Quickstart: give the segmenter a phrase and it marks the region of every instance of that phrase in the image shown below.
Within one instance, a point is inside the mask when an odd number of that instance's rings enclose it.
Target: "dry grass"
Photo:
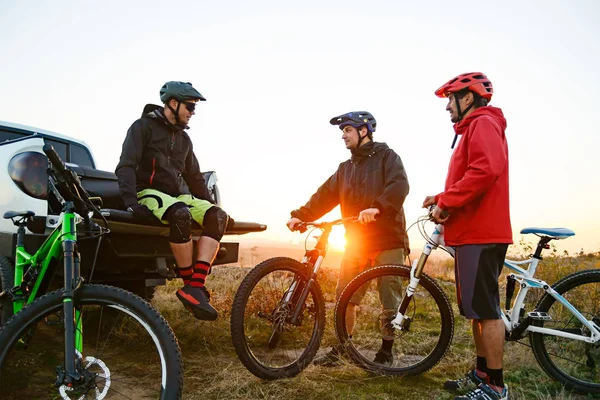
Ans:
[[[451,350],[438,366],[422,376],[400,378],[372,376],[360,369],[349,365],[332,369],[310,366],[297,377],[272,382],[262,381],[247,371],[237,358],[232,345],[229,326],[230,310],[237,287],[249,269],[236,266],[217,266],[207,281],[213,295],[211,302],[220,312],[219,320],[212,322],[194,320],[175,298],[174,291],[181,283],[175,280],[157,291],[154,304],[170,323],[180,342],[185,362],[185,399],[320,399],[452,399],[453,395],[446,392],[441,388],[446,378],[460,376],[472,366],[474,351],[469,325],[455,307],[455,333]],[[506,345],[505,365],[506,381],[511,389],[511,399],[583,399],[600,397],[580,396],[567,393],[539,368],[529,348],[513,342]],[[539,271],[539,277],[550,282],[574,269],[597,268],[600,264],[598,254],[573,258],[547,258]],[[326,298],[328,323],[321,351],[335,343],[335,333],[331,324],[337,268],[330,267],[321,269],[319,279]],[[455,304],[452,263],[447,260],[441,260],[435,265],[427,265],[426,273],[441,278],[442,286],[451,300]],[[254,262],[262,259],[255,249]]]

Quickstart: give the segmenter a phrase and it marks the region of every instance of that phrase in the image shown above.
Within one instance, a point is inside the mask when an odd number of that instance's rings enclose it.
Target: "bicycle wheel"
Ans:
[[[411,320],[402,331],[393,328],[390,321],[396,316],[396,309],[385,308],[381,303],[386,302],[380,289],[394,281],[397,305],[410,281],[410,267],[404,266],[386,265],[373,268],[362,273],[352,280],[343,291],[336,305],[335,315],[337,336],[347,353],[357,365],[373,373],[385,375],[417,375],[429,370],[439,362],[448,349],[453,336],[454,324],[453,312],[448,299],[442,290],[432,278],[423,273],[416,291],[405,314]],[[393,340],[391,355],[387,363],[375,362],[375,358],[381,346],[384,337],[388,340]],[[357,304],[351,338],[349,330],[353,314],[348,308],[349,303]]]
[[[301,372],[311,362],[317,351],[324,331],[325,319],[324,299],[319,285],[315,280],[311,286],[297,321],[293,325],[290,319],[295,308],[301,290],[306,284],[307,275],[306,266],[295,260],[288,258],[280,257],[267,260],[254,267],[243,280],[236,293],[232,308],[231,319],[231,334],[236,353],[243,364],[253,374],[262,379],[274,379],[294,376]]]
[[[0,292],[10,289],[14,286],[14,266],[10,259],[4,256],[0,256]],[[10,296],[5,296],[0,301],[0,327],[4,325],[13,315],[13,305]]]
[[[538,362],[546,373],[569,388],[588,393],[600,393],[600,341],[593,344],[561,337],[531,332],[530,337],[533,352]],[[552,287],[579,311],[586,319],[595,321],[596,326],[600,328],[600,270],[579,271],[562,279]],[[559,330],[580,335],[591,336],[591,332],[577,320],[567,307],[558,302],[548,294],[545,294],[538,303],[536,310],[548,313],[552,319],[547,321],[534,321],[533,325]]]
[[[75,294],[73,302],[80,315],[83,331],[83,354],[77,357],[76,363],[85,380],[74,384],[71,389],[65,386],[55,387],[59,371],[64,367],[64,330],[62,290],[52,292],[36,300],[14,316],[0,331],[0,399],[35,399],[48,398],[81,399],[125,398],[180,399],[183,379],[181,353],[176,339],[167,322],[152,306],[138,297],[121,289],[102,285],[83,285]]]

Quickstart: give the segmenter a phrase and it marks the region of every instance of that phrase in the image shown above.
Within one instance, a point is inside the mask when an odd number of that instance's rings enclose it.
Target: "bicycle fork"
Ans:
[[[396,329],[409,331],[411,319],[405,315],[409,305],[416,291],[422,275],[424,267],[428,258],[432,251],[436,249],[441,243],[443,246],[443,225],[438,224],[435,229],[431,237],[431,241],[428,241],[425,245],[419,259],[414,261],[410,271],[410,281],[405,293],[398,308],[396,316],[391,322],[392,326]]]
[[[62,233],[65,238],[62,243],[64,259],[64,288],[62,293],[65,348],[64,368],[57,367],[57,380],[55,384],[57,388],[65,384],[69,388],[73,383],[83,379],[77,368],[76,360],[80,358],[82,353],[82,324],[80,312],[75,309],[73,300],[75,292],[79,285],[79,257],[76,257],[76,234],[75,229],[76,221],[76,217],[67,205],[64,216]]]
[[[300,291],[292,314],[290,318],[290,324],[296,325],[301,314],[304,308],[304,305],[310,289],[316,278],[319,269],[325,256],[320,254],[319,254],[314,264],[311,272],[305,284],[302,284],[302,279],[301,277],[293,282],[285,296],[286,301],[292,300],[294,292]],[[305,265],[311,265],[309,262],[309,257],[305,256],[302,262]]]
[[[392,326],[396,329],[403,330],[409,330],[411,318],[405,315],[409,305],[417,289],[423,269],[429,255],[423,252],[418,260],[414,261],[410,271],[410,281],[405,293],[398,308],[396,316],[391,322]]]

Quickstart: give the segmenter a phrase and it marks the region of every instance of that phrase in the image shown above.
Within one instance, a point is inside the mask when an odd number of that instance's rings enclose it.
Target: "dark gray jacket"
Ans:
[[[384,143],[370,142],[352,151],[352,158],[339,165],[338,169],[317,191],[304,206],[291,212],[292,216],[304,221],[315,221],[340,204],[342,217],[358,216],[359,212],[368,208],[377,208],[381,211],[375,222],[367,224],[346,223],[346,232],[347,248],[362,249],[366,251],[377,251],[403,247],[408,253],[409,247],[403,204],[409,192],[409,185],[403,164],[399,156]]]
[[[157,107],[154,111],[145,114],[131,125],[123,144],[120,160],[115,172],[117,176],[121,194],[126,207],[137,203],[137,192],[149,188],[155,189],[174,197],[184,194],[191,194],[195,197],[214,202],[209,193],[197,159],[193,152],[192,142],[182,127],[173,125],[165,118],[161,107]]]

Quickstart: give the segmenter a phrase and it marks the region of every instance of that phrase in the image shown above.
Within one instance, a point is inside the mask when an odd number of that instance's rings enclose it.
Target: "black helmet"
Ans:
[[[364,125],[366,125],[369,132],[372,133],[376,131],[376,121],[372,114],[368,112],[364,111],[355,111],[353,112],[349,112],[335,117],[330,120],[330,124],[335,125],[339,125],[341,129],[349,125],[358,128]]]
[[[171,98],[173,98],[179,101],[191,100],[195,100],[206,101],[206,99],[194,88],[190,82],[173,81],[169,81],[163,85],[160,91],[160,98],[163,103],[167,103]]]

